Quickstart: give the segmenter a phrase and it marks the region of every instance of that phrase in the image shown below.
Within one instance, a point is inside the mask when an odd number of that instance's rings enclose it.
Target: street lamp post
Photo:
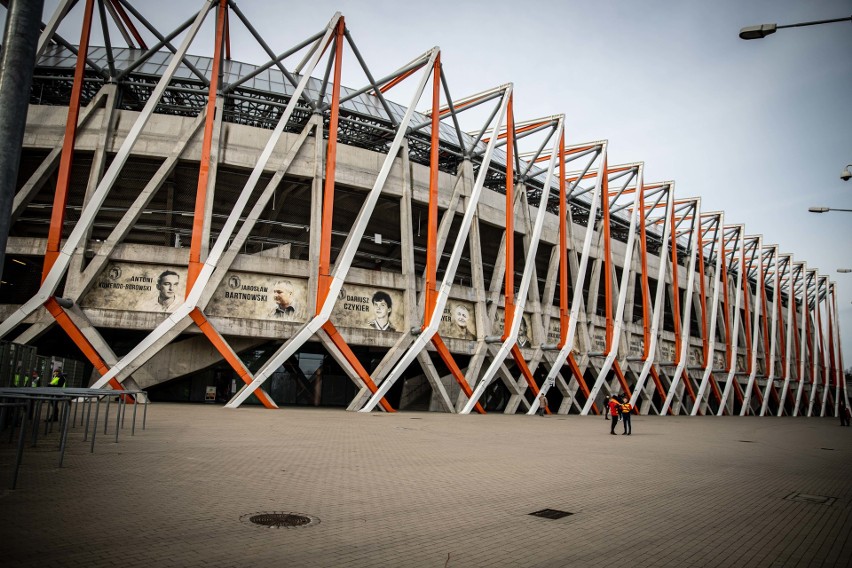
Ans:
[[[808,210],[813,213],[825,213],[830,211],[845,212],[852,212],[852,209],[835,208],[823,207],[810,207]]]
[[[806,22],[787,25],[767,24],[745,27],[740,30],[739,37],[744,40],[760,39],[775,33],[779,29],[809,26],[821,24],[848,21],[852,21],[852,16],[849,17],[825,20]]]

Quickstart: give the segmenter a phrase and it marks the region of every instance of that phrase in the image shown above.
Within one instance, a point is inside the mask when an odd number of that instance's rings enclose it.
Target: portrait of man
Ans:
[[[392,300],[389,294],[383,291],[376,291],[372,297],[372,303],[375,319],[366,324],[376,330],[387,331],[397,331],[391,324],[390,319],[392,311]]]
[[[522,317],[520,322],[518,334],[517,339],[517,343],[519,347],[525,347],[529,344],[528,330],[528,326],[526,318]]]
[[[297,306],[295,298],[295,288],[291,281],[287,280],[280,280],[273,285],[272,292],[272,297],[276,306],[271,315],[276,318],[291,319],[296,319],[297,315]]]
[[[463,304],[458,304],[453,308],[452,315],[452,319],[453,323],[456,328],[454,331],[456,336],[463,339],[470,340],[475,340],[476,338],[475,334],[469,329],[470,313],[468,307]]]
[[[159,275],[156,286],[158,293],[157,301],[154,307],[157,311],[165,312],[169,312],[178,306],[177,295],[180,277],[176,272],[170,270],[166,270]]]

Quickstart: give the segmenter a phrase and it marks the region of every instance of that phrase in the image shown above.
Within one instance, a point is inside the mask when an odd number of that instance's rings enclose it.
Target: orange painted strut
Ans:
[[[201,254],[204,239],[205,211],[206,207],[213,131],[215,122],[215,109],[222,55],[222,48],[224,33],[225,15],[227,4],[227,0],[220,0],[217,15],[214,54],[212,66],[203,139],[196,194],[194,216],[187,277],[186,296],[190,292],[202,267]]]
[[[444,343],[440,336],[436,334],[432,338],[432,342],[436,349],[439,355],[447,366],[451,373],[463,392],[467,395],[468,399],[472,397],[473,392],[466,380],[461,370],[458,366],[449,350]],[[479,415],[487,413],[478,401],[474,408]]]
[[[55,298],[51,297],[44,305],[60,326],[78,347],[99,373],[103,375],[107,373],[109,369],[106,364],[88,340],[61,307],[58,303]],[[122,385],[114,378],[107,383],[115,390],[123,390]],[[129,396],[126,401],[132,400]]]
[[[360,363],[355,355],[351,350],[334,325],[329,321],[322,326],[322,328],[331,340],[344,356],[349,364],[351,365],[365,385],[374,395],[378,390],[370,375]],[[380,402],[383,409],[388,412],[396,412],[383,397]]]
[[[42,279],[43,283],[55,262],[59,254],[67,202],[74,151],[86,61],[89,44],[94,0],[87,0],[85,8],[71,94],[68,109],[62,152],[60,158],[53,204],[43,267]]]
[[[340,18],[337,25],[336,34],[336,44],[334,58],[335,64],[332,93],[332,98],[327,149],[325,179],[322,215],[321,238],[318,273],[316,312],[318,315],[328,295],[332,278],[330,274],[331,256],[331,238],[333,215],[335,170],[336,166],[337,135],[339,118],[340,84],[344,34],[345,30],[344,19]]]

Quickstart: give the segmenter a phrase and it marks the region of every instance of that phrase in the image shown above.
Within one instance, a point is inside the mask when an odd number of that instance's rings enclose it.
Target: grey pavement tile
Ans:
[[[612,438],[595,416],[543,421],[524,416],[459,416],[435,413],[357,414],[334,409],[286,408],[275,412],[253,407],[227,411],[219,406],[157,404],[150,406],[148,429],[119,439],[100,437],[93,455],[78,429],[72,432],[64,468],[58,468],[51,436],[26,451],[18,489],[0,491],[0,537],[5,566],[445,566],[678,566],[851,566],[852,489],[847,472],[852,454],[852,437],[829,420],[815,418],[641,417],[634,420],[635,436]],[[297,511],[320,518],[319,525],[274,530],[252,525],[239,518],[260,511]],[[835,497],[832,505],[795,502],[783,498],[795,492]],[[558,521],[531,517],[529,513],[548,507],[575,513]],[[10,473],[12,447],[0,442],[0,480]],[[115,546],[115,541],[134,543],[132,555]]]

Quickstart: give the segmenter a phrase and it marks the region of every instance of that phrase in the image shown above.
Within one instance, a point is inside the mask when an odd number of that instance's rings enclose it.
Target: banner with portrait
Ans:
[[[520,322],[517,338],[517,344],[521,347],[529,347],[531,344],[530,329],[531,331],[530,319],[528,315],[524,313],[521,323]],[[502,335],[505,323],[505,312],[504,308],[498,308],[496,311],[494,320],[492,323],[492,333],[495,335]]]
[[[454,300],[449,300],[444,308],[439,327],[439,334],[445,338],[453,338],[471,340],[475,340],[477,337],[474,313],[474,303]]]
[[[183,301],[185,293],[186,267],[115,262],[109,264],[95,281],[93,286],[78,302],[82,308],[91,308],[166,313],[174,311]]]
[[[403,331],[404,321],[404,299],[401,291],[390,289],[347,284],[341,289],[331,315],[331,320],[335,326],[378,330],[382,331],[395,332]]]
[[[308,320],[307,300],[308,280],[290,277],[276,277],[272,275],[237,272],[229,272],[217,288],[206,310],[207,314],[211,316],[281,321],[304,322]]]

